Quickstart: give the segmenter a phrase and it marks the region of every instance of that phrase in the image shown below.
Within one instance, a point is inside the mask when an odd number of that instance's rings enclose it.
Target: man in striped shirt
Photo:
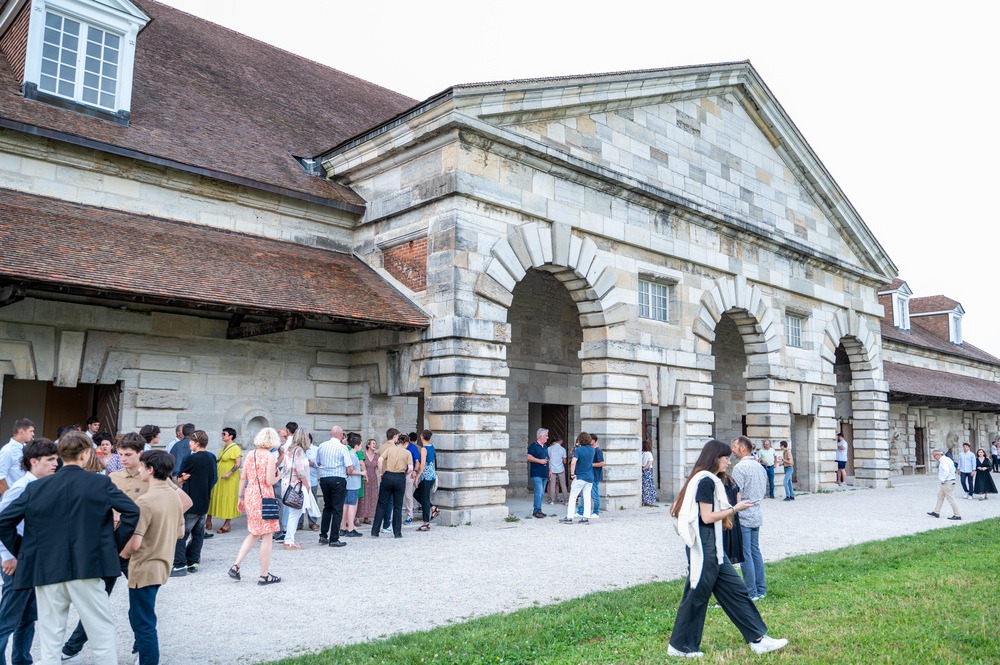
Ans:
[[[340,426],[334,426],[330,431],[331,439],[321,444],[317,452],[317,463],[320,487],[324,501],[320,529],[319,544],[327,544],[331,547],[343,547],[347,543],[339,539],[339,534],[346,491],[346,476],[354,473],[353,455],[348,447],[343,443],[344,433]]]
[[[739,488],[741,499],[752,501],[754,505],[740,514],[740,525],[743,543],[743,562],[741,566],[744,582],[751,599],[755,601],[766,596],[766,583],[763,558],[759,546],[759,532],[763,522],[761,503],[767,492],[767,475],[760,463],[753,458],[753,445],[750,439],[743,435],[734,440],[732,446],[734,454],[739,460],[732,470],[731,475]]]

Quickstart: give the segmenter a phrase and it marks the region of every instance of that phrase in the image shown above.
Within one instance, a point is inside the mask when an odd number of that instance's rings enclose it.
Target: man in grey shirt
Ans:
[[[760,504],[767,492],[767,474],[763,467],[752,456],[753,444],[747,437],[741,436],[734,440],[732,446],[734,454],[739,460],[732,470],[731,476],[739,487],[742,500],[752,501],[754,505],[740,514],[740,525],[743,543],[743,562],[741,566],[745,586],[752,600],[755,601],[766,596],[766,583],[763,558],[759,546],[759,532],[763,522],[762,510]]]

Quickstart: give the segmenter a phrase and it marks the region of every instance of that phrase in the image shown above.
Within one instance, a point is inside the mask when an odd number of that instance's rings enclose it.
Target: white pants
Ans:
[[[570,496],[567,505],[567,518],[572,519],[576,509],[576,502],[582,491],[583,496],[584,506],[583,517],[589,519],[592,515],[592,483],[577,478],[572,481],[570,489]]]
[[[37,629],[40,637],[41,665],[59,665],[70,603],[75,607],[88,637],[88,643],[93,654],[92,662],[101,665],[117,665],[116,629],[105,584],[101,578],[90,578],[35,587],[38,612]]]
[[[295,509],[287,507],[288,513],[286,528],[285,544],[296,544],[295,538],[298,527],[299,520],[305,510],[305,500],[302,508]]]
[[[406,474],[406,481],[404,493],[403,507],[405,513],[404,517],[412,519],[413,517],[414,499],[414,480],[411,474]]]

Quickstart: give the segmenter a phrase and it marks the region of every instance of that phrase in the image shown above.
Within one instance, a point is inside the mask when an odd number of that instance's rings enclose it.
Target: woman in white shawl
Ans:
[[[689,575],[668,645],[668,655],[678,657],[703,657],[700,647],[708,603],[713,592],[718,603],[737,627],[753,651],[760,654],[779,649],[787,645],[787,640],[767,637],[767,629],[742,580],[725,554],[722,543],[722,525],[730,526],[734,514],[747,509],[754,504],[748,500],[739,501],[735,506],[729,504],[720,475],[729,467],[730,446],[712,439],[704,447],[690,475],[670,508],[677,530],[685,543],[689,566]]]

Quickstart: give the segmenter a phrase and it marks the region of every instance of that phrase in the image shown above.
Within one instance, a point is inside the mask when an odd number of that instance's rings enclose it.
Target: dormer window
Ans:
[[[962,318],[964,311],[960,306],[954,311],[949,314],[949,330],[950,342],[957,345],[963,344],[962,329]]]
[[[910,330],[909,302],[910,294],[898,291],[893,294],[893,318],[894,326],[902,330]]]
[[[25,64],[24,87],[25,96],[94,115],[111,114],[111,118],[127,124],[129,118],[136,35],[150,19],[134,5],[126,0],[32,0]]]

